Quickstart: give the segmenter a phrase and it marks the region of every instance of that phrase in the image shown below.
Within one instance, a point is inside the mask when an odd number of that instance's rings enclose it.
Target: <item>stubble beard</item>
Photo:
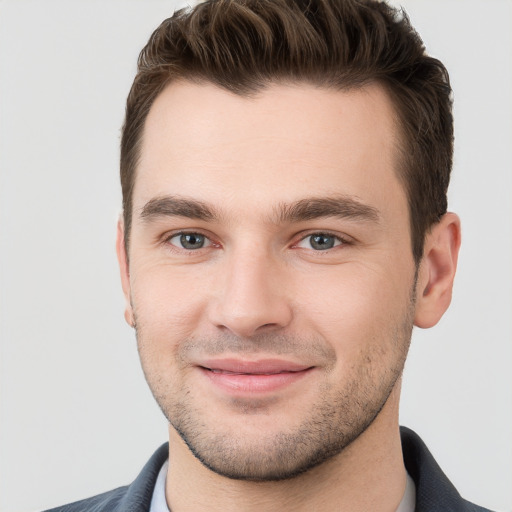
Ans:
[[[334,390],[332,385],[325,384],[318,394],[319,398],[299,425],[292,429],[263,434],[256,441],[244,439],[241,428],[222,432],[205,422],[203,411],[194,403],[192,390],[185,385],[177,391],[171,386],[167,386],[165,376],[154,374],[144,358],[144,328],[137,323],[137,337],[140,356],[146,379],[159,406],[169,422],[198,460],[205,466],[216,473],[231,479],[251,481],[277,481],[293,478],[325,462],[340,453],[364,432],[375,420],[385,405],[402,373],[409,347],[413,326],[414,302],[412,298],[406,313],[388,335],[393,341],[386,340],[382,346],[393,352],[391,365],[381,371],[378,361],[384,355],[383,348],[371,344],[367,351],[359,355],[359,365],[343,389]],[[281,347],[281,353],[288,353],[286,347],[295,345],[295,341],[278,336],[268,336],[257,340],[257,346],[274,347],[273,352],[277,355],[275,347]],[[224,347],[238,347],[239,352],[250,351],[250,347],[244,346],[245,341],[226,338],[209,343],[209,347],[219,351]],[[182,347],[194,347],[198,345],[197,341],[183,342]],[[257,413],[257,407],[246,409],[246,414]],[[315,347],[316,340],[308,340],[307,345]]]

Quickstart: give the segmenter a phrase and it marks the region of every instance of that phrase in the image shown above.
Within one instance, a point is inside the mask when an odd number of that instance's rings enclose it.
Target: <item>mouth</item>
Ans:
[[[220,374],[233,375],[275,375],[285,373],[293,373],[304,370],[287,370],[267,372],[234,372],[230,371],[211,368],[204,368],[205,370],[209,370],[214,373]]]
[[[225,392],[239,394],[258,394],[272,392],[291,385],[305,377],[313,371],[314,366],[299,364],[289,361],[270,359],[255,361],[248,361],[233,359],[219,359],[202,362],[198,367],[205,376],[218,388]]]

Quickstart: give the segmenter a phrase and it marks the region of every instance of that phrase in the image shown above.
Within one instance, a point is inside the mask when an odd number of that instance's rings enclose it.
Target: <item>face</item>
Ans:
[[[145,375],[155,397],[171,425],[205,466],[231,478],[262,480],[290,478],[338,454],[379,417],[401,373],[408,348],[414,315],[415,266],[412,256],[406,195],[396,175],[396,132],[392,104],[382,89],[375,85],[348,92],[331,91],[304,85],[273,85],[251,98],[242,98],[210,85],[195,85],[185,82],[170,84],[156,100],[147,118],[133,198],[133,218],[128,267],[122,273],[128,305],[127,318],[136,324],[139,351]]]

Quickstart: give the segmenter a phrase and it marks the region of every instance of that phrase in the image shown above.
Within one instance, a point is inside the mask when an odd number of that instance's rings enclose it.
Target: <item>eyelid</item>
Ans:
[[[309,249],[315,252],[326,252],[340,246],[347,245],[351,245],[352,241],[350,237],[340,234],[334,233],[328,230],[313,230],[306,233],[301,234],[299,240],[293,244],[293,247],[297,247],[302,248]],[[335,238],[338,243],[331,248],[323,251],[315,251],[312,247],[307,248],[298,246],[300,245],[298,244],[315,235],[320,235],[329,236]]]
[[[174,250],[183,251],[188,253],[197,252],[203,249],[207,249],[211,247],[218,247],[221,245],[213,241],[212,236],[205,233],[199,229],[183,229],[179,230],[165,233],[162,237],[162,243],[170,246]],[[204,246],[197,249],[187,249],[171,242],[173,238],[182,236],[183,235],[198,235],[203,236],[206,242]]]
[[[180,229],[182,230],[173,231],[165,233],[161,238],[161,243],[170,246],[174,249],[189,252],[195,252],[212,247],[219,247],[222,245],[215,241],[211,235],[207,234],[202,229]],[[330,249],[344,245],[349,245],[353,243],[352,238],[346,235],[333,232],[329,230],[318,230],[318,229],[299,234],[294,243],[292,243],[292,247],[298,247],[301,242],[314,235],[323,235],[335,238],[338,243],[331,248]],[[171,239],[183,235],[191,235],[193,234],[200,235],[205,238],[206,244],[201,248],[193,250],[181,247],[177,244],[171,243]],[[307,249],[314,250],[311,247]],[[316,252],[323,252],[321,251],[313,251]],[[324,250],[328,251],[329,249]]]

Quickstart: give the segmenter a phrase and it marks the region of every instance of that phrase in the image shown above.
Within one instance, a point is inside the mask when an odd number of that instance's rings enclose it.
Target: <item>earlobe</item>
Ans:
[[[130,284],[129,267],[128,258],[126,253],[124,231],[124,225],[122,217],[119,218],[117,226],[116,249],[120,272],[122,287],[125,298],[125,310],[124,314],[126,322],[133,328],[135,325],[133,310],[131,304]]]
[[[456,214],[446,213],[438,223],[434,225],[425,238],[424,254],[420,265],[416,289],[416,296],[415,325],[422,328],[428,328],[434,326],[440,319],[449,306],[451,301],[452,291],[461,239],[460,219]]]

